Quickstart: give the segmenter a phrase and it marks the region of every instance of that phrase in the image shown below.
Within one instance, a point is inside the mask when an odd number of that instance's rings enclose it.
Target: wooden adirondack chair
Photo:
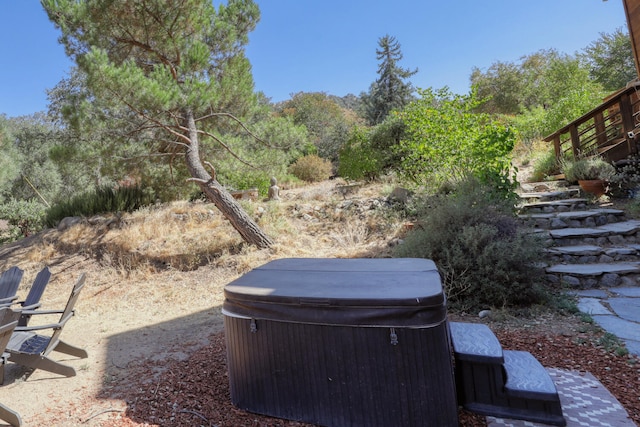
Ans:
[[[58,323],[36,326],[16,327],[5,350],[9,353],[9,361],[34,369],[41,369],[68,377],[77,375],[72,367],[65,365],[50,358],[49,354],[53,351],[64,353],[75,357],[84,358],[88,357],[87,351],[71,345],[60,340],[60,336],[66,323],[74,314],[74,306],[85,283],[85,274],[83,273],[73,288],[64,310],[22,310],[22,314],[35,315],[41,315],[62,313]],[[33,331],[51,330],[51,335],[41,335]]]
[[[51,276],[51,273],[48,267],[44,267],[37,275],[25,300],[16,302],[21,307],[17,308],[21,313],[18,325],[20,327],[27,326],[32,314],[30,314],[29,310],[34,310],[40,307],[40,300],[49,281]]]
[[[0,308],[0,361],[2,365],[0,371],[0,382],[3,382],[4,366],[9,355],[4,351],[13,332],[18,322],[19,313],[15,312],[8,308]],[[22,423],[19,414],[11,409],[0,403],[0,420],[4,420],[14,427],[20,427]]]
[[[11,305],[17,298],[16,294],[18,289],[24,272],[16,266],[14,266],[0,275],[0,307]]]

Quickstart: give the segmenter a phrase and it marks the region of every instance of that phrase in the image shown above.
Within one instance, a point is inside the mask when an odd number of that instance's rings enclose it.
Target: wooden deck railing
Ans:
[[[640,143],[640,80],[629,83],[625,88],[607,97],[602,104],[545,138],[546,142],[553,142],[557,159],[566,156],[574,157],[583,156],[600,155],[606,159],[613,162],[628,158],[630,155],[638,153],[638,143]]]

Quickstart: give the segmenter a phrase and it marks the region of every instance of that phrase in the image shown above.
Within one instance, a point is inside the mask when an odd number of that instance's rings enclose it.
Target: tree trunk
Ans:
[[[199,154],[199,146],[197,130],[192,111],[186,112],[187,120],[188,135],[190,143],[186,153],[186,163],[192,177],[196,179],[200,184],[202,190],[209,199],[210,199],[247,243],[255,245],[259,248],[267,248],[273,245],[273,241],[269,236],[265,234],[247,213],[242,208],[225,188],[213,177],[207,172],[202,163]]]

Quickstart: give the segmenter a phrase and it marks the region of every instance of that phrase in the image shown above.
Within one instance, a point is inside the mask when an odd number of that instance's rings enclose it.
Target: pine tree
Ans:
[[[379,49],[376,50],[377,59],[380,61],[377,74],[379,75],[378,79],[371,85],[368,93],[363,95],[363,99],[365,107],[365,116],[371,125],[380,124],[392,110],[399,110],[410,102],[413,98],[414,89],[411,83],[406,80],[417,73],[418,69],[411,70],[400,67],[398,63],[403,57],[399,42],[393,37],[388,34],[378,40]]]
[[[208,139],[216,142],[225,150],[231,151],[214,130],[223,126],[222,119],[236,123],[255,101],[250,64],[244,54],[244,47],[248,41],[248,33],[254,29],[259,19],[259,7],[251,0],[230,0],[216,9],[210,0],[41,0],[50,19],[62,32],[61,40],[67,51],[87,77],[87,83],[97,100],[113,103],[115,109],[128,108],[130,115],[122,120],[122,127],[135,118],[138,131],[147,135],[157,133],[157,140],[162,141],[163,149],[184,157],[191,178],[212,201],[246,242],[262,248],[274,244],[217,180],[214,167],[201,156],[200,139]]]

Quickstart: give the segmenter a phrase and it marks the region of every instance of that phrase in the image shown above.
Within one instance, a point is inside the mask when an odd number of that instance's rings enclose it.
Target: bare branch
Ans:
[[[273,149],[277,148],[260,138],[247,128],[245,124],[239,119],[230,113],[222,112],[224,113],[210,113],[195,120],[200,121],[212,117],[226,117],[230,118],[237,123],[252,137],[257,141],[269,148]]]
[[[139,159],[143,158],[162,157],[170,156],[173,157],[177,154],[175,153],[148,153],[150,154],[146,154],[137,156],[128,157],[118,156],[112,156],[116,159],[126,161]]]
[[[236,159],[241,162],[241,163],[254,169],[258,169],[256,167],[247,161],[243,159],[238,155],[226,144],[221,140],[214,135],[206,131],[200,130],[196,131],[200,134],[211,137],[213,139],[219,144]]]
[[[155,124],[162,129],[167,131],[175,136],[179,139],[183,140],[185,145],[188,146],[191,144],[191,140],[187,136],[180,133],[175,130],[171,127],[149,116],[143,112],[137,109],[132,105],[121,97],[119,97],[124,104],[138,115]],[[118,94],[114,93],[114,95],[118,97]]]
[[[210,181],[211,180],[206,180],[198,178],[188,178],[187,177],[186,182],[196,182],[200,184],[207,185]]]
[[[216,172],[214,167],[210,162],[206,161],[202,162],[211,169],[212,179],[216,180]]]

